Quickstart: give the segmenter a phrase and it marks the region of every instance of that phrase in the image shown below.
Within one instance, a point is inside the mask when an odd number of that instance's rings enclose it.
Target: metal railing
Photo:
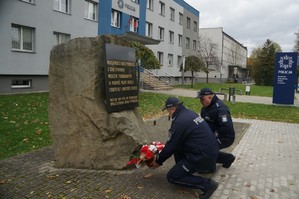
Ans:
[[[174,76],[169,76],[169,74],[168,72],[168,76],[159,76],[155,74],[149,70],[144,68],[140,68],[140,83],[141,83],[140,87],[144,89],[144,88],[149,87],[149,89],[159,90],[162,89],[170,89],[172,88],[172,84],[176,81],[175,80]]]

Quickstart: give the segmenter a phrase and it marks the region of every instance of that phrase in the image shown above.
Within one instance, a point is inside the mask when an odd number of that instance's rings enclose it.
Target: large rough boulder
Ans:
[[[49,119],[54,151],[54,163],[56,167],[80,168],[93,169],[122,169],[126,164],[134,148],[138,145],[143,144],[148,142],[148,137],[145,130],[145,126],[137,108],[129,110],[107,114],[105,107],[104,100],[104,69],[105,63],[104,55],[105,43],[128,46],[128,43],[124,40],[115,36],[107,35],[91,38],[77,38],[72,40],[67,43],[58,45],[52,49],[50,59],[49,82]]]

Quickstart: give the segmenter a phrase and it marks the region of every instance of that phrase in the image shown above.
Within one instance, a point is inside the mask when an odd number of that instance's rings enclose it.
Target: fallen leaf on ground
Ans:
[[[127,195],[121,195],[120,199],[131,199],[131,197]]]
[[[142,177],[145,179],[151,178],[153,175],[151,172],[149,173]]]
[[[107,193],[111,193],[112,191],[112,189],[106,189],[105,191],[106,195]]]
[[[48,176],[48,179],[53,180],[57,178],[57,176]]]
[[[250,199],[258,199],[258,197],[254,196],[250,196]]]
[[[0,184],[4,184],[8,181],[5,180],[0,180]]]
[[[42,129],[38,129],[36,132],[37,135],[40,135],[42,133]]]

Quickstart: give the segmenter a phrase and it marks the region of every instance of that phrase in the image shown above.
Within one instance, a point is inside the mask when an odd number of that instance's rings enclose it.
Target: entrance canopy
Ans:
[[[141,43],[145,45],[156,45],[160,43],[160,40],[156,40],[149,37],[144,36],[131,32],[127,32],[122,35],[119,36],[129,40],[134,41],[140,42]]]

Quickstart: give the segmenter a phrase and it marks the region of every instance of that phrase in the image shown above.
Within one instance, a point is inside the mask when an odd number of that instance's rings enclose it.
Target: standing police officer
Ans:
[[[169,136],[164,148],[150,165],[151,168],[156,168],[162,165],[168,158],[174,154],[175,161],[176,163],[167,174],[167,178],[169,182],[178,185],[184,186],[195,189],[200,189],[204,192],[198,198],[209,198],[218,187],[218,183],[213,180],[193,175],[196,172],[203,173],[210,170],[215,167],[219,149],[217,141],[213,133],[206,122],[196,113],[186,108],[178,98],[170,97],[165,103],[165,107],[163,110],[167,109],[169,115],[172,119],[172,123],[169,132]]]
[[[219,149],[226,148],[233,144],[235,137],[235,133],[232,120],[229,109],[212,91],[210,88],[204,88],[198,92],[197,98],[199,98],[201,103],[203,106],[201,110],[201,116],[208,124],[212,130],[214,132],[219,143]],[[217,159],[217,163],[221,163],[224,168],[229,168],[234,161],[236,157],[229,153],[225,153],[220,151]]]

